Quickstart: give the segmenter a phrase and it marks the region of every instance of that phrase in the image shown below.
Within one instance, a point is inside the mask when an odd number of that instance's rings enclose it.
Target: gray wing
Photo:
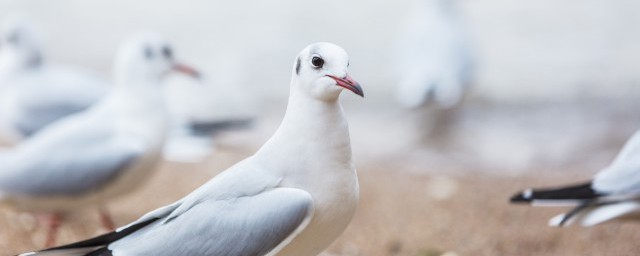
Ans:
[[[53,104],[40,104],[23,106],[21,116],[15,120],[14,127],[16,129],[23,135],[28,137],[31,136],[46,126],[60,119],[84,110],[90,106],[88,105],[84,105],[74,104],[74,102],[57,102]]]
[[[637,131],[628,141],[625,145],[612,164],[598,173],[593,179],[594,189],[600,192],[614,194],[623,194],[625,193],[640,194],[640,131]]]
[[[313,213],[313,200],[307,192],[298,189],[286,188],[277,188],[252,196],[241,197],[225,200],[209,200],[200,202],[178,216],[167,215],[162,221],[158,221],[111,244],[108,248],[113,254],[134,255],[264,255],[275,249],[280,249],[279,245],[288,243],[295,235],[305,228]]]
[[[84,110],[88,108],[98,101],[106,94],[108,87],[99,79],[80,73],[58,68],[54,69],[48,68],[35,75],[17,80],[15,85],[20,87],[16,93],[19,115],[14,122],[14,127],[26,136],[30,136],[57,120]]]
[[[86,192],[98,188],[114,178],[124,169],[144,153],[145,149],[144,144],[136,142],[135,138],[125,139],[118,138],[110,129],[108,124],[104,124],[100,127],[93,126],[85,127],[81,125],[70,127],[75,123],[70,123],[57,131],[47,132],[26,142],[24,146],[5,153],[0,159],[0,189],[4,194],[15,195],[40,196],[49,195],[71,195]]]

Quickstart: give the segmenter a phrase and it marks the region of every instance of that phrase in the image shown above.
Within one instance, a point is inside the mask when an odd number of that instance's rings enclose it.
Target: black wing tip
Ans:
[[[248,129],[252,127],[254,123],[254,118],[240,118],[238,119],[234,119],[221,121],[205,122],[193,122],[189,123],[189,129],[193,135],[204,136],[214,134],[218,132],[232,130]]]
[[[109,249],[106,247],[104,247],[89,253],[84,256],[113,256],[113,252]]]
[[[533,190],[531,189],[527,189],[512,196],[509,201],[511,203],[531,203],[533,199],[532,194],[533,196]]]
[[[593,190],[591,182],[574,185],[571,185],[563,187],[546,189],[528,189],[514,195],[510,199],[510,203],[530,203],[536,200],[590,200],[601,196],[603,195]]]
[[[138,223],[132,225],[124,229],[117,231],[115,231],[98,236],[85,240],[74,243],[69,244],[50,248],[39,251],[40,252],[51,252],[59,250],[79,248],[96,248],[98,249],[91,253],[103,253],[101,254],[87,254],[90,255],[111,255],[110,252],[111,252],[107,247],[109,244],[122,238],[160,219],[161,218],[151,218],[151,219]]]

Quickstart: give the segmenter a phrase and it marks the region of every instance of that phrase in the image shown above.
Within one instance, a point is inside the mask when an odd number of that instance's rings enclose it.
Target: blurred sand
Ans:
[[[552,169],[533,170],[529,175],[512,178],[501,177],[477,170],[467,175],[459,175],[461,170],[443,170],[433,171],[424,165],[425,172],[421,174],[404,171],[395,161],[384,164],[358,165],[361,188],[361,200],[356,216],[347,230],[328,250],[329,255],[360,255],[364,256],[387,255],[429,256],[452,252],[456,255],[636,255],[640,250],[638,224],[630,223],[612,223],[587,229],[577,227],[558,229],[545,226],[548,218],[560,213],[561,209],[535,208],[507,204],[508,198],[513,192],[529,186],[558,184],[583,178],[589,178],[588,174],[571,175]],[[136,193],[116,201],[109,206],[118,225],[124,225],[148,211],[178,199],[206,181],[220,171],[251,153],[251,148],[224,147],[203,165],[164,164],[145,186]],[[34,228],[28,217],[3,208],[0,211],[0,255],[9,255],[19,252],[40,248],[44,239],[43,228]],[[59,242],[66,243],[101,233],[97,213],[91,209],[70,216],[63,226]],[[589,170],[577,170],[587,174]]]

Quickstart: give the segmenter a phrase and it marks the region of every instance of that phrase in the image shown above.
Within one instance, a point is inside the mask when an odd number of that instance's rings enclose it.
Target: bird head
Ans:
[[[321,100],[336,100],[342,90],[346,89],[360,96],[364,97],[363,91],[359,83],[350,77],[348,73],[349,61],[349,57],[344,49],[334,44],[328,43],[315,43],[308,46],[299,53],[294,64],[293,77],[293,86],[305,92],[312,97]]]
[[[0,55],[3,62],[16,68],[26,68],[37,67],[42,64],[42,53],[40,41],[41,41],[36,30],[32,25],[30,21],[25,17],[17,15],[13,15],[5,19],[0,30]]]
[[[199,73],[194,69],[177,61],[174,56],[174,52],[172,47],[167,40],[156,34],[150,33],[144,33],[136,36],[126,42],[119,52],[116,59],[115,68],[117,83],[131,84],[136,83],[154,83],[158,84],[163,77],[172,72],[179,72],[199,79]]]

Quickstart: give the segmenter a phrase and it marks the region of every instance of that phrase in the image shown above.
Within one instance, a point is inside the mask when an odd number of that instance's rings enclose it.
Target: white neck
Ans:
[[[116,110],[116,129],[123,134],[132,134],[135,136],[145,137],[152,141],[156,142],[164,136],[168,121],[167,112],[164,102],[164,98],[160,89],[161,84],[149,83],[143,84],[123,84],[115,85],[112,92],[109,97],[109,102]]]
[[[311,98],[303,92],[295,84],[292,85],[286,113],[279,128],[266,144],[256,153],[256,157],[262,158],[271,163],[291,163],[295,166],[273,166],[285,172],[303,172],[314,171],[298,168],[302,166],[310,166],[319,171],[343,171],[343,169],[354,170],[351,158],[351,150],[348,126],[342,108],[337,99],[330,101],[324,101]]]

